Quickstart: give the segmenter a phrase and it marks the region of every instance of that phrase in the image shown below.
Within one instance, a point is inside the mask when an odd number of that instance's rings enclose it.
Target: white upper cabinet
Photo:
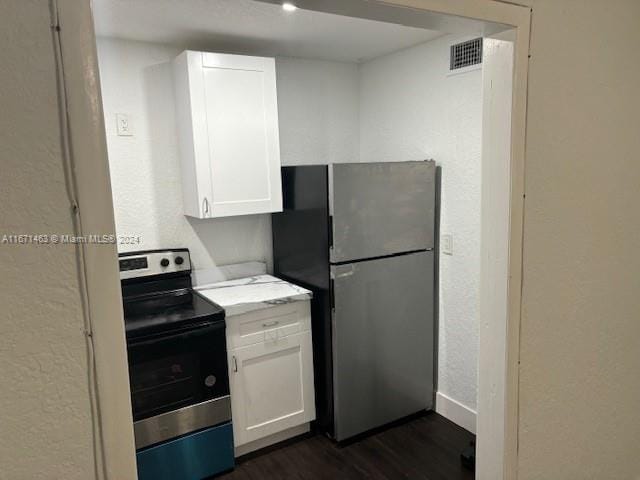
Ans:
[[[209,218],[282,211],[282,202],[275,60],[271,58],[189,51],[185,51],[174,60],[177,120],[180,148],[184,210],[185,215],[200,218]]]

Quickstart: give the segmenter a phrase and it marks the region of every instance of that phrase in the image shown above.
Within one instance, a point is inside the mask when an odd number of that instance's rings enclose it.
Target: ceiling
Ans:
[[[294,12],[285,12],[280,6],[249,0],[93,0],[93,6],[97,35],[173,45],[182,48],[271,56],[289,56],[350,62],[361,62],[427,41],[441,35],[441,32],[381,22],[298,9]]]

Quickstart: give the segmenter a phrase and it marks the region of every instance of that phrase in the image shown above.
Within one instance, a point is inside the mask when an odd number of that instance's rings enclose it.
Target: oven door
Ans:
[[[214,322],[183,330],[128,342],[129,369],[136,445],[138,449],[188,433],[222,423],[231,419],[225,332],[225,322]]]

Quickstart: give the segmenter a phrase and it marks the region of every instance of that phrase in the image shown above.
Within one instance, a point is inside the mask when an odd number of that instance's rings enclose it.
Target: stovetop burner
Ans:
[[[191,278],[191,269],[188,251],[181,249],[169,251],[146,251],[121,254],[120,258],[125,327],[127,340],[197,327],[217,322],[224,321],[224,310],[192,289]]]

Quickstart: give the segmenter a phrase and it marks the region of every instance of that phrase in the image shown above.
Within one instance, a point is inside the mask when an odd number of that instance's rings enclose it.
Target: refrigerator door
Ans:
[[[433,252],[429,251],[349,264],[331,266],[334,285],[333,337],[335,438],[339,441],[420,411],[433,407],[434,355]]]
[[[371,258],[433,248],[434,242],[435,180],[435,162],[431,161],[407,162],[333,164],[330,187],[333,233],[333,246],[330,252],[330,261],[336,263]]]

